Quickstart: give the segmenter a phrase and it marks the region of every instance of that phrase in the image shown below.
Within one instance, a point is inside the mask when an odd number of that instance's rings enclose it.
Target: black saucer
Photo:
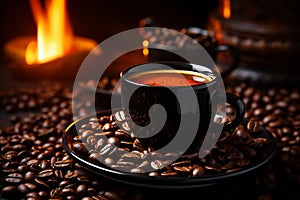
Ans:
[[[261,150],[263,152],[261,157],[241,169],[230,172],[214,174],[212,175],[205,175],[198,177],[189,177],[175,176],[170,177],[156,176],[154,177],[143,174],[139,174],[119,171],[115,169],[109,167],[103,164],[97,165],[89,161],[88,157],[84,157],[75,152],[72,146],[73,138],[78,135],[76,129],[75,124],[81,125],[88,121],[90,117],[87,116],[75,121],[69,125],[63,137],[63,146],[67,153],[76,161],[84,167],[96,174],[109,179],[116,181],[120,183],[124,183],[137,186],[157,188],[188,188],[203,187],[213,185],[224,182],[248,173],[251,172],[260,167],[270,160],[276,148],[276,140],[268,130],[261,126],[259,128],[258,134],[256,137],[266,138],[268,142]],[[112,114],[110,110],[97,113],[98,118],[99,117],[108,115]],[[241,123],[246,127],[248,120],[246,119]]]

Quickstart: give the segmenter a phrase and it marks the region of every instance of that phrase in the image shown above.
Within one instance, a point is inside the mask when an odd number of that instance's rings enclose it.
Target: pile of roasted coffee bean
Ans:
[[[90,117],[85,123],[81,124],[77,134],[73,138],[73,150],[83,158],[96,164],[103,164],[114,169],[134,173],[145,174],[151,176],[177,176],[196,177],[215,174],[232,172],[236,170],[240,170],[257,161],[263,158],[265,146],[269,142],[266,138],[254,136],[262,132],[257,121],[250,121],[237,127],[235,130],[223,132],[218,142],[211,152],[203,158],[199,159],[197,152],[195,153],[185,153],[182,157],[179,151],[168,152],[163,154],[156,151],[152,146],[143,144],[134,134],[129,128],[124,111],[118,111],[116,113],[99,117]]]
[[[14,90],[2,92],[0,102],[3,114],[10,117],[11,126],[0,128],[0,195],[1,199],[133,199],[139,199],[142,193],[123,189],[116,187],[112,187],[110,182],[97,177],[79,165],[67,155],[62,145],[62,136],[67,126],[71,123],[72,119],[71,100],[72,94],[71,90],[63,87],[59,84],[51,83],[45,83],[36,88]],[[84,108],[74,107],[75,115],[80,116],[86,114]],[[3,113],[7,111],[10,115]]]
[[[268,130],[271,132],[276,139],[278,144],[278,150],[276,153],[274,164],[277,165],[269,172],[275,177],[272,184],[268,184],[275,188],[275,187],[282,184],[286,184],[286,181],[291,181],[296,185],[300,184],[300,107],[300,89],[287,85],[288,86],[269,85],[257,84],[250,82],[249,83],[245,81],[237,84],[228,84],[227,90],[233,92],[242,97],[246,107],[246,118],[257,121]]]
[[[207,30],[196,27],[189,27],[187,28],[183,28],[176,30],[167,29],[163,28],[158,28],[146,29],[146,31],[142,34],[144,38],[144,39],[148,40],[150,44],[160,44],[168,46],[173,46],[182,48],[195,47],[195,44],[199,44],[206,48],[210,49],[213,46],[217,44],[217,41],[214,35],[214,33]],[[193,40],[187,38],[189,37],[193,39]]]
[[[224,157],[223,150],[235,144],[233,139],[228,142],[226,138],[246,136],[245,141],[251,132],[255,132],[257,123],[268,129],[274,136],[278,143],[278,147],[272,159],[267,163],[248,177],[244,177],[236,184],[231,182],[223,184],[201,188],[181,190],[159,190],[155,193],[153,188],[148,190],[144,188],[125,186],[98,176],[88,171],[67,155],[62,146],[62,136],[66,128],[74,119],[88,115],[88,108],[92,106],[92,101],[79,102],[74,105],[73,114],[71,108],[72,90],[55,83],[38,84],[38,87],[0,92],[1,116],[9,116],[10,126],[0,128],[0,195],[2,199],[163,199],[165,195],[159,196],[158,192],[164,192],[170,198],[183,198],[198,199],[198,197],[220,199],[279,199],[283,196],[289,199],[299,199],[300,172],[300,151],[299,136],[300,106],[299,102],[300,92],[298,88],[288,87],[277,87],[256,85],[248,82],[239,82],[226,85],[227,90],[233,92],[242,97],[246,105],[246,117],[251,120],[251,124],[239,128],[233,132],[223,132],[219,142],[220,146],[214,150],[194,168],[187,167],[194,159],[194,155],[187,156],[166,168],[160,168],[163,163],[154,155],[153,163],[139,163],[140,165],[131,168],[133,173],[141,173],[144,165],[150,166],[153,172],[146,175],[161,176],[199,176],[211,173],[228,172],[228,170],[246,166],[249,160],[240,158],[236,151],[232,151],[232,158]],[[81,142],[90,143],[90,147],[99,150],[89,152],[89,159],[98,160],[100,151],[105,155],[104,163],[113,167],[132,166],[132,160],[151,154],[152,150],[141,144],[139,140],[124,133],[128,128],[125,122],[122,126],[123,131],[115,129],[110,117],[106,116],[101,130],[110,136],[103,140],[94,140],[91,136],[96,133],[82,132],[80,137],[74,139],[74,149],[82,147]],[[244,158],[249,158],[259,156],[261,152],[251,146],[251,150],[243,152]],[[120,150],[119,146],[126,150],[120,152],[123,157],[113,157],[109,158],[106,153]],[[255,145],[264,144],[264,139],[253,140]],[[79,92],[72,91],[78,96],[83,95]],[[121,114],[117,120],[124,119]],[[225,158],[228,165],[220,165],[220,163],[225,164]],[[118,146],[114,151],[112,145]],[[165,156],[175,156],[171,153]],[[237,156],[233,162],[229,161]]]
[[[117,83],[117,79],[111,79],[105,76],[98,81],[93,79],[92,79],[85,81],[83,81],[79,82],[79,87],[89,90],[91,90],[93,88],[101,89],[106,90],[109,92],[112,92]]]

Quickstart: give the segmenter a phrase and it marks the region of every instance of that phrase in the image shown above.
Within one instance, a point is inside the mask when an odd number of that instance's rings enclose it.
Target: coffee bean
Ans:
[[[38,193],[36,192],[31,192],[27,194],[26,197],[28,199],[37,199],[35,200],[41,199]]]
[[[98,152],[94,152],[90,154],[89,157],[89,158],[92,162],[96,162],[101,160],[102,158],[102,157]]]
[[[80,175],[82,176],[78,176],[77,179],[79,182],[84,183],[89,183],[91,181],[89,177],[84,175]]]
[[[77,177],[78,175],[79,174],[75,171],[68,171],[65,176],[66,179],[73,179]]]
[[[54,164],[54,168],[60,169],[69,168],[72,164],[72,160],[64,160],[60,161],[56,161]]]
[[[251,160],[247,159],[240,159],[242,160],[238,160],[237,163],[238,166],[246,166],[250,164],[251,162]]]
[[[176,176],[179,174],[175,171],[171,170],[167,170],[162,172],[159,174],[162,176]]]
[[[87,138],[89,136],[94,135],[94,131],[91,130],[87,130],[83,132],[81,136],[82,138],[83,139]]]
[[[83,184],[79,185],[78,186],[76,189],[76,194],[81,195],[85,195],[87,191],[87,186]]]
[[[86,140],[87,142],[87,144],[91,145],[95,145],[97,141],[95,136],[93,134],[92,136],[88,136]]]
[[[99,154],[102,156],[106,155],[104,154],[109,154],[109,152],[113,149],[113,145],[112,144],[108,144],[106,145],[100,150]]]
[[[23,175],[18,173],[10,173],[12,174],[8,174],[5,179],[5,181],[11,184],[15,184],[14,185],[18,184],[23,181]]]
[[[193,172],[192,173],[193,178],[194,177],[198,177],[204,175],[205,173],[205,168],[200,165],[196,165],[194,168]]]
[[[257,121],[250,120],[247,124],[247,129],[251,132],[256,133],[258,131],[259,127],[259,122]]]
[[[4,169],[13,169],[17,168],[18,164],[17,162],[6,162],[3,166]],[[5,156],[5,157],[7,160],[11,160],[11,157],[8,155]]]
[[[56,189],[52,189],[50,192],[50,197],[55,198],[57,198],[58,196],[58,198],[63,196],[63,195],[60,188],[55,188]]]
[[[156,160],[151,162],[151,167],[155,170],[161,169],[166,166],[165,165],[163,162],[164,161],[159,160]]]
[[[108,140],[109,145],[110,144],[113,144],[118,146],[120,143],[119,139],[115,137],[110,137]]]
[[[29,172],[26,172],[24,176],[24,180],[28,182],[32,181],[35,177],[35,173],[31,171],[27,171]]]
[[[45,169],[47,170],[40,171],[37,176],[40,178],[48,178],[52,176],[53,176],[54,173],[52,169]]]
[[[111,166],[116,163],[115,162],[112,158],[107,158],[104,160],[104,164],[106,164],[107,166]]]
[[[75,194],[75,191],[73,189],[69,188],[64,188],[60,191],[62,192],[64,196],[70,196]]]
[[[30,192],[35,191],[37,189],[36,185],[35,185],[31,183],[23,183],[25,184],[20,184],[17,188],[22,194],[26,194]]]
[[[80,200],[93,200],[93,198],[89,197],[84,197]]]
[[[83,143],[78,142],[73,144],[73,148],[76,152],[84,154],[88,152],[87,148],[86,150],[86,145]]]
[[[45,188],[49,189],[50,187],[46,182],[50,180],[51,180],[51,178],[47,180],[43,181],[42,179],[38,178],[34,178],[34,182],[41,188]]]
[[[178,172],[182,172],[187,173],[192,171],[192,167],[190,166],[173,166],[173,169]]]
[[[5,198],[11,199],[16,198],[19,196],[19,192],[16,186],[14,186],[8,185],[10,186],[6,186],[1,189],[1,196]]]
[[[30,169],[28,165],[23,164],[19,166],[18,166],[17,170],[21,173],[27,173],[25,172],[29,171],[29,169]]]

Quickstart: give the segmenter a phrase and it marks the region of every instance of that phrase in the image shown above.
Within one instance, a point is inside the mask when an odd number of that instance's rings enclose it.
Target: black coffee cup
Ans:
[[[232,93],[227,92],[219,88],[219,80],[213,70],[203,66],[184,62],[170,61],[161,61],[157,62],[141,64],[134,66],[128,68],[121,73],[121,100],[126,115],[130,116],[131,120],[129,124],[131,135],[138,137],[143,145],[148,146],[154,149],[159,149],[169,144],[177,135],[179,131],[182,136],[180,140],[185,144],[183,151],[187,150],[193,152],[198,150],[206,134],[212,130],[216,130],[212,127],[222,127],[219,131],[229,130],[238,126],[244,117],[245,111],[245,106],[241,98]],[[216,123],[214,119],[217,114],[218,108],[224,106],[228,102],[235,110],[235,116],[230,123],[222,124]],[[177,149],[178,142],[171,147]],[[188,144],[188,149],[185,148]]]

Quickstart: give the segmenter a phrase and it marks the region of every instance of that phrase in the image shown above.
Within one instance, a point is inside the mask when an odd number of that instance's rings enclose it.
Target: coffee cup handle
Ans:
[[[232,106],[235,110],[235,115],[233,120],[228,123],[225,123],[223,127],[223,131],[228,131],[233,129],[237,127],[241,123],[244,118],[245,114],[245,105],[241,98],[234,94],[229,92],[226,92],[226,102]]]
[[[240,58],[240,54],[237,48],[236,48],[232,46],[223,44],[224,45],[219,45],[214,48],[215,53],[215,57],[217,57],[217,54],[221,52],[230,52],[233,58],[233,60],[230,66],[226,69],[222,69],[221,71],[221,75],[222,77],[226,77],[232,73],[238,66]]]

